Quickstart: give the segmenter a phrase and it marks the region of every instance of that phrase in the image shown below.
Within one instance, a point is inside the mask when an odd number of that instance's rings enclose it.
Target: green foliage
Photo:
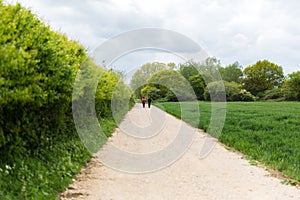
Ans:
[[[281,87],[283,80],[284,76],[283,74],[282,67],[270,62],[266,60],[262,60],[264,61],[259,61],[254,64],[254,65],[246,67],[244,71],[244,76],[243,85],[245,89],[255,95],[259,93],[263,93],[264,91],[269,90],[275,88]]]
[[[192,90],[188,82],[178,71],[172,70],[163,70],[161,71],[156,73],[148,79],[147,84],[146,88],[142,89],[143,93],[147,92],[147,89],[151,89],[155,91],[156,93],[155,95],[159,96],[159,99],[163,99],[167,101],[182,101],[193,100]]]
[[[162,70],[169,69],[173,69],[175,64],[171,63],[168,65],[164,64],[166,63],[152,62],[154,63],[147,63],[145,64],[139,69],[135,72],[131,80],[130,85],[131,89],[136,92],[135,93],[137,98],[141,98],[141,90],[145,85],[148,79],[154,74]]]
[[[74,87],[73,96],[73,102],[81,104],[79,109],[81,109],[85,112],[87,110],[91,110],[96,108],[96,113],[98,118],[107,117],[112,117],[114,114],[119,116],[114,116],[118,122],[130,108],[124,105],[133,105],[134,101],[131,95],[131,91],[124,83],[118,73],[111,70],[105,70],[95,65],[91,59],[88,59],[83,62],[79,71],[78,70],[77,79]]]
[[[228,146],[242,152],[250,157],[276,169],[283,172],[283,174],[288,176],[300,182],[300,162],[299,158],[300,146],[300,125],[299,121],[300,103],[296,102],[229,102],[227,105],[227,111],[225,124],[223,128],[222,134],[219,139]],[[184,102],[180,104],[167,102],[159,105],[168,112],[189,123],[190,122],[194,123],[196,114],[193,110],[189,109],[193,107],[194,102]],[[201,128],[207,131],[211,120],[211,107],[212,103],[208,102],[199,102],[200,113],[201,117],[197,127]],[[184,116],[180,116],[183,109],[189,113]]]
[[[0,199],[58,199],[58,193],[63,192],[68,186],[73,181],[84,165],[84,164],[90,160],[91,156],[90,152],[86,148],[76,133],[66,136],[62,135],[61,137],[54,141],[52,145],[49,145],[43,148],[40,148],[35,151],[30,153],[26,152],[15,154],[13,160],[0,163]],[[116,126],[114,119],[102,118],[100,122],[102,129],[107,136],[110,136]]]
[[[0,10],[1,19],[0,28],[0,91],[0,128],[1,132],[0,149],[8,153],[15,148],[35,148],[46,145],[53,137],[57,136],[62,132],[67,131],[66,126],[70,121],[69,117],[72,91],[72,87],[76,72],[82,62],[86,57],[84,48],[75,42],[68,40],[65,36],[51,31],[49,27],[40,22],[37,17],[31,14],[30,11],[23,9],[19,4],[15,6],[2,6]]]
[[[159,89],[154,86],[147,85],[147,86],[142,89],[141,91],[142,97],[146,97],[151,96],[151,98],[157,100],[161,98],[161,96],[160,89]]]
[[[300,71],[298,71],[293,73],[292,73],[288,75],[288,79],[284,81],[284,85],[283,90],[284,88],[285,98],[288,100],[293,100],[300,101]]]
[[[131,94],[132,93],[130,89],[126,86],[119,76],[115,72],[111,71],[105,71],[101,76],[98,83],[96,95],[95,99],[96,101],[97,102],[109,102],[109,108],[110,112],[105,112],[107,113],[101,117],[113,116],[117,123],[120,123],[124,116],[134,104],[134,100]],[[99,106],[100,110],[103,107]],[[97,103],[96,103],[96,107],[97,107]]]
[[[88,93],[94,91],[96,106],[91,110],[96,110],[103,131],[108,137],[130,106],[126,110],[124,105],[132,104],[132,98],[130,98],[130,91],[120,79],[116,73],[101,69],[88,59],[84,48],[75,41],[71,41],[64,35],[54,32],[29,11],[23,8],[19,4],[4,6],[0,1],[0,13],[1,17],[0,24],[0,199],[57,199],[57,194],[67,187],[83,164],[89,160],[91,155],[84,146],[76,133],[72,114],[72,104]],[[74,84],[76,75],[78,79],[87,78],[83,84],[74,88],[74,94],[72,98]],[[110,104],[115,98],[114,109],[110,108]],[[114,112],[117,121],[113,121],[112,114]],[[96,79],[96,85],[88,85]],[[85,102],[89,105],[91,99],[87,98]],[[91,70],[83,70],[91,66]]]
[[[188,62],[180,65],[180,69],[179,71],[184,78],[185,76],[186,80],[188,80],[194,91],[196,95],[198,100],[204,100],[204,91],[206,87],[206,85],[215,80],[218,80],[218,68],[222,68],[220,66],[220,62],[215,58],[207,58],[204,63],[198,63],[191,61]]]
[[[239,85],[239,84],[235,82],[231,82],[223,81],[224,83],[226,94],[226,100],[228,101],[232,101],[237,99],[233,98],[236,97],[241,91],[241,85]]]
[[[205,100],[210,100],[212,95],[213,96],[214,96],[216,101],[217,100],[224,101],[223,97],[225,92],[226,100],[227,101],[253,101],[255,100],[255,96],[254,96],[249,92],[244,89],[240,89],[243,87],[241,85],[235,82],[219,81],[215,81],[217,82],[212,82],[208,84],[205,90],[204,94]]]
[[[220,74],[219,69],[220,67],[221,69],[221,65],[220,60],[219,60],[215,57],[210,57],[206,59],[204,63],[198,64],[198,71],[200,72],[204,79],[206,83],[207,84],[211,83],[209,82],[220,81],[222,78]]]
[[[192,61],[186,62],[188,63],[182,64],[180,66],[180,72],[187,80],[192,76],[196,75],[200,73],[206,84],[210,83],[210,82],[222,80],[219,72],[219,68],[221,68],[221,65],[219,60],[216,59],[218,58],[213,57],[209,57],[202,63],[200,63]]]
[[[219,71],[221,75],[222,79],[223,80],[228,82],[232,82],[241,83],[243,75],[243,73],[241,69],[242,68],[238,62],[236,62],[232,64],[227,66],[224,69],[223,67],[219,67]]]
[[[256,99],[256,97],[249,92],[244,89],[243,89],[239,91],[239,93],[233,95],[232,97],[232,101],[246,101],[244,102],[251,101],[255,101]]]
[[[189,80],[190,84],[192,87],[196,95],[198,100],[204,100],[204,93],[206,85],[204,80],[201,74],[197,74],[197,75],[190,76],[188,80]]]
[[[186,79],[189,80],[190,77],[199,74],[199,72],[197,68],[197,64],[192,62],[186,62],[188,63],[180,64],[180,66],[179,71],[182,76]]]
[[[89,152],[84,147],[79,139],[79,138],[74,137],[60,138],[62,141],[55,141],[53,145],[41,148],[32,153],[24,152],[21,154],[16,154],[13,162],[0,163],[0,199],[57,199],[58,192],[62,192],[72,181],[77,173],[81,170],[83,164],[89,161],[91,156]]]
[[[273,88],[275,89],[267,90],[265,91],[263,96],[263,100],[268,100],[279,101],[283,101],[284,99],[284,94],[281,88]]]
[[[226,101],[226,93],[225,86],[223,81],[216,81],[214,82],[210,82],[207,86],[205,90],[204,96],[205,100],[218,101]]]

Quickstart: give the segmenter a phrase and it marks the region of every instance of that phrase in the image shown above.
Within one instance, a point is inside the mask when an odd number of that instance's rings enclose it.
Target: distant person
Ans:
[[[148,108],[150,108],[152,100],[151,96],[148,96]]]
[[[142,97],[141,101],[143,105],[143,108],[145,108],[146,99],[143,97]]]

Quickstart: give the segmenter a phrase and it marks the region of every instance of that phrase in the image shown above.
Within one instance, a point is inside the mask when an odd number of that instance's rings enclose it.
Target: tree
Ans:
[[[198,70],[202,75],[207,85],[210,82],[216,81],[220,81],[221,79],[220,73],[219,70],[221,67],[221,65],[220,60],[219,60],[215,57],[210,57],[206,59],[204,63],[200,64],[199,65]]]
[[[296,71],[298,72],[294,72],[288,75],[288,80],[287,78],[284,82],[284,86],[283,88],[285,95],[286,99],[289,100],[295,100],[300,101],[300,71]]]
[[[243,75],[243,73],[241,69],[243,67],[237,62],[236,62],[232,64],[225,67],[226,68],[221,67],[220,66],[219,71],[223,80],[225,81],[232,82],[241,83]]]
[[[189,79],[190,85],[191,85],[196,95],[198,100],[204,100],[204,93],[206,85],[204,80],[201,74],[196,74],[198,75],[190,76]]]
[[[141,91],[142,96],[144,97],[151,96],[151,98],[156,100],[161,98],[160,90],[154,86],[153,86],[148,85],[144,87]]]
[[[188,63],[182,64],[180,66],[180,72],[188,81],[190,77],[199,74],[201,74],[206,84],[208,84],[210,82],[222,80],[221,79],[219,71],[219,68],[222,68],[220,62],[217,58],[213,57],[208,57],[203,63],[199,63],[192,61],[186,62]]]
[[[152,63],[148,63],[144,64],[141,68],[136,71],[133,76],[130,83],[130,86],[133,91],[135,91],[137,98],[141,98],[141,88],[143,88],[150,77],[157,72],[162,71],[160,70],[168,69],[174,67],[174,65],[170,63],[171,64],[167,65],[164,63],[154,62]]]
[[[197,67],[197,63],[191,62],[186,62],[188,63],[180,64],[180,66],[179,71],[182,76],[186,79],[189,80],[190,77],[195,75],[199,74],[199,72],[197,68],[195,67]]]
[[[188,81],[177,71],[173,70],[163,70],[155,74],[150,78],[149,78],[147,82],[147,86],[142,89],[143,93],[143,95],[149,94],[147,89],[146,91],[146,87],[147,88],[151,89],[151,91],[155,91],[157,96],[161,99],[167,101],[184,101],[191,100],[195,99],[192,94],[192,89],[189,85]]]
[[[244,88],[249,91],[253,94],[255,95],[259,95],[259,93],[263,93],[264,91],[269,90],[275,88],[281,87],[283,80],[284,77],[282,67],[270,62],[266,60],[262,60],[264,61],[259,61],[254,64],[254,65],[246,67],[244,71],[244,75],[243,84]]]

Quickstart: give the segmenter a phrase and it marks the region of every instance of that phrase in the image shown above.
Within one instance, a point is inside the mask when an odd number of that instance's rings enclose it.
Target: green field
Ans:
[[[300,102],[228,102],[227,104],[225,124],[219,139],[223,143],[245,154],[251,159],[257,160],[265,164],[282,172],[286,175],[299,182],[300,180]],[[195,126],[194,120],[197,115],[196,110],[191,108],[195,107],[195,103],[189,102],[185,102],[181,104],[174,102],[156,104],[157,106],[165,110],[169,113]],[[211,111],[211,102],[199,102],[200,116],[198,127],[207,131],[210,123]],[[185,113],[181,118],[181,109],[184,109]]]

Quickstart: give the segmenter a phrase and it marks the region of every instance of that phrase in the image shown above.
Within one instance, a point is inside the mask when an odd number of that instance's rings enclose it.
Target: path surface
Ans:
[[[250,165],[248,161],[243,159],[239,154],[226,150],[221,144],[217,143],[210,154],[203,159],[200,159],[200,154],[204,141],[209,136],[198,130],[197,131],[191,146],[180,159],[173,164],[154,172],[136,174],[120,172],[104,165],[98,159],[102,156],[103,160],[115,168],[119,167],[123,171],[146,169],[142,162],[137,162],[133,167],[130,159],[124,162],[118,155],[113,153],[110,145],[106,145],[98,152],[72,185],[61,195],[61,199],[121,200],[150,199],[148,200],[165,199],[231,199],[260,199],[264,200],[273,199],[283,200],[288,199],[296,199],[300,200],[300,190],[295,187],[281,184],[281,180],[274,177],[262,168]],[[118,148],[130,152],[147,154],[148,153],[162,150],[175,140],[179,128],[187,125],[181,121],[165,113],[154,107],[142,109],[141,105],[136,105],[126,116],[124,121],[109,140],[109,143]],[[111,163],[105,159],[108,153],[112,156]],[[157,166],[152,161],[146,165]],[[116,163],[117,158],[120,162]]]

